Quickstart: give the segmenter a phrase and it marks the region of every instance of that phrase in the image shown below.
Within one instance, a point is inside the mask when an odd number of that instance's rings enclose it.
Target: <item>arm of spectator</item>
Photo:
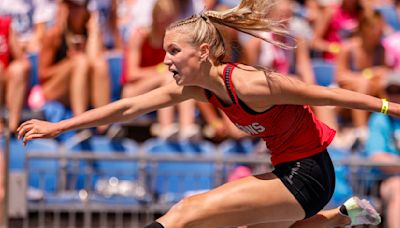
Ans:
[[[43,44],[39,54],[40,56],[38,64],[38,74],[40,80],[45,80],[53,76],[56,72],[63,71],[69,71],[71,66],[70,62],[68,58],[63,59],[58,63],[54,65],[54,60],[57,50],[61,44],[62,34],[58,33],[62,32],[55,28],[53,28],[47,33],[43,39]]]
[[[399,174],[400,172],[400,157],[395,155],[390,154],[386,152],[378,152],[371,156],[371,160],[372,160],[379,163],[388,163],[388,165],[382,166],[379,167],[379,169],[387,174]]]
[[[85,50],[88,55],[90,59],[94,60],[99,57],[102,53],[103,49],[103,41],[100,30],[99,20],[99,16],[97,11],[93,12],[91,12],[89,21],[87,23],[88,38],[87,39],[86,50]]]
[[[318,15],[316,21],[315,19],[314,32],[314,36],[312,40],[312,48],[317,50],[320,51],[329,51],[329,48],[330,42],[326,41],[324,37],[328,29],[329,24],[332,18],[334,11],[335,10],[331,7],[323,7],[320,14]]]
[[[350,53],[352,48],[354,48],[352,45],[352,40],[350,39],[344,42],[340,51],[337,56],[336,72],[336,76],[335,78],[337,83],[342,86],[352,77],[356,76],[360,76],[360,72],[353,72],[350,68],[350,62],[354,62],[356,60],[349,59],[351,58],[351,54]],[[349,81],[350,84],[353,81]],[[346,86],[343,87],[347,88]]]
[[[297,73],[302,81],[309,84],[315,84],[315,77],[312,69],[311,62],[309,54],[309,49],[307,43],[304,39],[298,37],[297,42],[297,47],[295,50],[297,64],[296,62],[296,68]]]
[[[16,59],[21,59],[25,58],[23,49],[22,48],[18,42],[17,39],[17,37],[12,28],[10,28],[9,39],[11,55],[12,55],[13,59],[18,60]]]
[[[115,44],[115,49],[120,50],[122,49],[122,37],[118,27],[118,14],[117,12],[118,8],[118,4],[117,0],[112,0],[111,4],[111,8],[110,21],[109,21],[114,38]]]

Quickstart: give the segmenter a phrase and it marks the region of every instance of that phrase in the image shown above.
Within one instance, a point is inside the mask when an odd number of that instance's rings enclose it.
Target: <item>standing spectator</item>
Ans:
[[[25,57],[19,44],[16,36],[11,27],[11,18],[9,17],[0,16],[0,107],[3,107],[4,101],[9,111],[9,124],[8,126],[11,132],[15,132],[20,121],[21,117],[21,113],[25,102],[28,82],[28,76],[30,69],[30,63]],[[0,131],[2,131],[4,126],[0,120]]]
[[[398,118],[377,113],[373,113],[370,118],[368,128],[369,126],[369,134],[366,143],[366,150],[368,155],[373,161],[380,162],[387,162],[392,163],[400,159],[400,119]],[[387,228],[398,228],[400,224],[400,217],[397,215],[400,210],[400,167],[383,167],[379,170],[385,178],[380,185],[380,195],[382,198],[386,207]],[[394,102],[399,103],[400,101],[400,75],[398,72],[390,75],[387,79],[387,84],[385,87],[387,98]]]

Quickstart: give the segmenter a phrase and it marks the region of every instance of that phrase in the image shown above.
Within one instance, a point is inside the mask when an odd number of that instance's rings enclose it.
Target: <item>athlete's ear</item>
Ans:
[[[208,59],[210,51],[210,47],[208,43],[202,43],[199,48],[200,54],[200,58],[202,62],[206,61]]]

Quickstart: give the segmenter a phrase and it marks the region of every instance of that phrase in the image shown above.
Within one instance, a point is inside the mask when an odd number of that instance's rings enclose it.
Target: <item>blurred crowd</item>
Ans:
[[[91,108],[96,108],[111,102],[111,84],[116,83],[121,85],[120,99],[140,95],[173,80],[163,61],[165,53],[162,47],[164,32],[171,22],[200,12],[206,9],[221,10],[235,6],[240,0],[0,0],[0,106],[8,118],[8,128],[14,133],[21,120],[23,110],[40,110],[47,102],[56,101],[69,108],[75,116]],[[311,84],[320,84],[321,80],[330,82],[322,86],[338,87],[400,102],[400,0],[278,0],[269,16],[285,24],[293,37],[282,37],[265,33],[270,38],[284,43],[287,48],[281,48],[225,27],[219,28],[226,42],[228,51],[225,55],[225,62],[237,62],[269,68]],[[355,151],[363,151],[371,158],[380,161],[390,161],[400,153],[400,120],[377,113],[372,114],[364,111],[339,109],[334,107],[313,107],[318,117],[339,133],[332,145]],[[217,142],[230,138],[236,139],[248,136],[233,125],[225,115],[208,104],[188,101],[175,107],[160,109],[155,115],[156,123],[150,128],[155,137],[185,139],[207,138]],[[382,184],[382,195],[387,202],[392,202],[393,212],[400,212],[400,195],[392,192],[400,192],[400,179],[394,175]],[[111,82],[108,57],[116,54],[123,56],[121,73],[119,82]],[[107,134],[114,126],[101,126],[96,129],[96,134]],[[389,216],[389,227],[398,227],[400,223],[395,215]],[[321,63],[333,70],[320,73],[316,69]],[[38,56],[38,63],[33,63],[28,57],[33,54]],[[388,174],[399,173],[398,169],[381,170]],[[37,79],[32,79],[32,72],[37,69]],[[5,129],[4,122],[0,121],[0,132]]]

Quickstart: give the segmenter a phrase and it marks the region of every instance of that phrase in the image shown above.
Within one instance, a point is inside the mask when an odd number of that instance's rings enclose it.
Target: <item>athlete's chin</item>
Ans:
[[[180,86],[183,86],[184,84],[182,80],[176,80],[176,84]]]

